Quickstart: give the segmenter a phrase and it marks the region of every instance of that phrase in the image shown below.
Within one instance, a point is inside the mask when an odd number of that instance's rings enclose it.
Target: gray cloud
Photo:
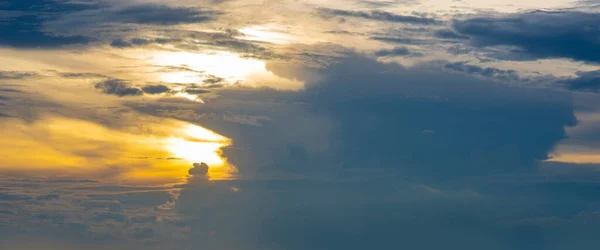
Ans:
[[[14,80],[15,79],[23,79],[33,77],[38,75],[37,73],[33,72],[13,71],[0,71],[0,79]]]
[[[110,45],[113,47],[118,48],[126,48],[140,46],[144,46],[154,44],[168,44],[181,42],[181,39],[165,38],[143,39],[145,38],[133,38],[129,40],[119,39],[117,39],[113,40]]]
[[[193,164],[193,168],[189,169],[188,173],[191,175],[205,175],[208,173],[209,167],[206,163],[202,162],[203,163],[195,163]]]
[[[461,35],[451,30],[447,29],[442,29],[444,30],[439,30],[434,33],[434,36],[438,38],[446,39],[450,39],[463,40],[469,39],[469,37],[464,35]]]
[[[116,95],[121,97],[126,96],[139,96],[143,94],[143,91],[138,88],[133,87],[127,82],[122,80],[116,79],[110,79],[99,82],[94,85],[96,89],[100,90],[106,94]]]
[[[418,52],[413,52],[408,49],[409,48],[403,47],[394,47],[396,48],[388,49],[384,49],[376,51],[375,52],[374,54],[379,57],[392,57],[396,56],[413,57],[419,57],[423,56],[423,54]]]
[[[172,90],[167,86],[159,84],[155,85],[148,85],[144,86],[140,89],[144,90],[142,91],[148,94],[156,94],[167,93]]]
[[[488,67],[484,68],[479,66],[474,65],[470,65],[464,62],[456,62],[452,63],[448,63],[444,65],[444,68],[450,70],[463,73],[497,79],[503,81],[512,82],[517,81],[521,79],[519,75],[516,71],[512,70],[503,70],[495,68]]]
[[[413,16],[400,15],[388,12],[382,11],[350,11],[346,10],[334,9],[323,8],[318,11],[323,15],[328,16],[355,17],[356,18],[361,18],[371,20],[388,22],[401,23],[417,24],[422,25],[435,25],[441,22],[432,18]]]

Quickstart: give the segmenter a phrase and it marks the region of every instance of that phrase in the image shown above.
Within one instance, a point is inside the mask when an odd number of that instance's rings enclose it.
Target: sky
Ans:
[[[597,249],[600,243],[600,119],[600,0],[383,0],[0,0],[0,249],[77,249],[336,250],[383,249],[546,250]]]

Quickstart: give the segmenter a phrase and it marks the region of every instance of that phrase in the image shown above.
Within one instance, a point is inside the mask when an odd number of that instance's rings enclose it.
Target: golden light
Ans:
[[[276,75],[272,72],[268,70],[265,62],[260,60],[249,58],[245,58],[240,55],[234,53],[223,51],[213,51],[209,53],[175,52],[156,52],[150,60],[151,64],[163,67],[183,67],[187,68],[178,71],[162,72],[158,72],[157,78],[162,82],[173,83],[191,83],[202,85],[205,80],[212,79],[216,77],[224,79],[218,84],[239,84],[250,87],[269,87],[281,90],[298,90],[304,88],[304,83],[300,81],[287,79]],[[183,94],[176,94],[174,95],[196,101],[196,97]]]
[[[292,42],[296,40],[293,36],[279,31],[282,29],[278,27],[252,26],[251,26],[238,30],[245,35],[237,38],[253,41],[259,41],[272,43],[279,44],[284,44]]]
[[[188,175],[188,171],[194,162],[205,162],[211,167],[209,174],[211,179],[229,178],[235,167],[229,165],[221,155],[220,150],[230,144],[230,139],[196,125],[168,119],[157,121],[139,118],[145,123],[143,131],[136,126],[124,126],[117,129],[106,127],[93,122],[61,117],[42,117],[37,121],[29,123],[16,119],[7,119],[0,126],[0,156],[3,160],[0,164],[0,171],[24,172],[36,175],[57,174],[66,174],[86,178],[109,178],[133,184],[138,183],[172,183],[180,181]]]
[[[219,51],[215,51],[211,53],[167,52],[159,52],[153,56],[151,63],[162,66],[183,66],[196,71],[207,73],[205,75],[194,72],[188,72],[184,71],[176,72],[161,72],[159,76],[162,81],[172,83],[198,83],[205,79],[209,75],[220,77],[230,82],[234,82],[246,79],[250,75],[259,72],[266,71],[266,67],[264,62],[258,60],[242,58],[235,54],[229,52]]]
[[[172,153],[175,157],[180,158],[190,163],[203,162],[207,163],[210,167],[221,167],[226,164],[220,154],[220,149],[230,144],[230,140],[227,138],[207,129],[193,125],[188,125],[179,131],[179,135],[169,138],[166,143],[168,151]]]

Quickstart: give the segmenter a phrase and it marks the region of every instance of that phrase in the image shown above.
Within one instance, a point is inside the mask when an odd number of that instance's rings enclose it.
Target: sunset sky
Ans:
[[[596,250],[600,245],[600,77],[600,0],[589,0],[193,0],[0,0],[0,249],[125,249],[282,250],[446,249],[477,250]]]

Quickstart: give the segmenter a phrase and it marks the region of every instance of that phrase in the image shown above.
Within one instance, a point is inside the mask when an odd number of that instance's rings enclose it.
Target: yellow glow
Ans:
[[[27,174],[42,175],[50,174],[71,175],[83,178],[95,178],[104,177],[132,183],[174,183],[183,179],[194,162],[205,162],[211,166],[210,178],[229,178],[228,174],[236,169],[220,156],[220,148],[230,144],[229,139],[201,127],[173,120],[163,120],[146,123],[141,131],[138,126],[130,127],[124,126],[117,129],[108,128],[92,122],[59,117],[42,117],[38,120],[29,124],[18,119],[6,118],[0,126],[0,159],[0,171],[22,171]]]
[[[199,97],[196,95],[194,95],[182,92],[181,92],[174,94],[174,96],[181,97],[187,99],[191,101],[202,103],[204,103],[204,100],[203,100]]]
[[[192,125],[187,125],[184,130],[186,134],[196,139],[218,142],[227,142],[230,141],[226,138],[214,132],[204,128],[198,126]]]
[[[245,79],[250,75],[256,72],[266,71],[264,62],[257,60],[242,58],[235,54],[227,52],[216,52],[209,54],[203,54],[183,52],[159,52],[153,56],[152,62],[157,65],[166,66],[184,66],[197,71],[205,72],[208,74],[223,78],[230,82],[234,82]],[[205,78],[196,73],[190,72],[164,72],[159,74],[162,81],[173,83],[197,83]]]
[[[554,156],[550,159],[546,161],[553,162],[563,162],[567,163],[588,164],[595,164],[600,163],[600,154],[580,153],[581,154],[569,153],[567,154],[563,154]]]
[[[207,129],[193,125],[188,125],[181,129],[180,132],[179,137],[172,137],[167,140],[167,148],[176,157],[181,158],[191,163],[196,163],[204,162],[208,164],[211,168],[224,166],[226,164],[220,155],[220,149],[225,146],[228,146],[230,143],[229,139]]]
[[[278,44],[284,44],[292,42],[296,40],[293,36],[277,31],[276,27],[251,26],[238,30],[246,36],[238,38],[253,41],[260,41],[273,43]]]
[[[156,52],[150,61],[154,65],[165,67],[185,67],[187,70],[164,72],[158,72],[157,76],[161,81],[169,83],[193,83],[202,85],[204,80],[214,77],[224,78],[219,84],[240,84],[251,87],[270,87],[275,89],[288,90],[296,90],[304,88],[303,82],[283,78],[278,76],[267,70],[265,62],[256,59],[244,58],[239,55],[230,52],[220,51],[214,51],[210,53],[168,52]],[[196,96],[183,94],[175,94],[177,96],[196,101]]]
[[[204,162],[213,167],[216,166],[220,166],[224,164],[224,162],[221,158],[218,153],[219,149],[223,146],[219,143],[199,142],[192,142],[179,138],[169,138],[167,141],[168,145],[168,149],[173,153],[175,157],[181,158],[191,162]]]

